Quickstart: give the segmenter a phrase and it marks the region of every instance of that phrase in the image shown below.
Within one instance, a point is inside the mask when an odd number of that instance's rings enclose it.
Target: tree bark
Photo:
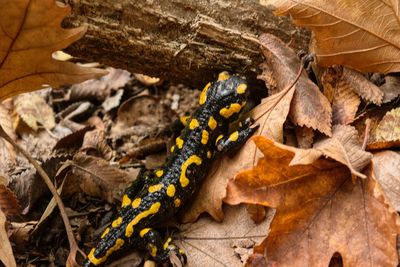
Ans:
[[[85,36],[66,50],[68,52],[87,61],[95,61],[134,72],[164,78],[170,81],[182,83],[193,86],[200,86],[213,77],[220,71],[227,70],[246,75],[249,79],[254,81],[258,72],[258,66],[263,60],[256,37],[263,32],[271,33],[290,43],[296,49],[306,49],[309,41],[309,33],[293,26],[287,18],[273,16],[271,8],[259,5],[258,0],[65,0],[72,8],[72,14],[65,22],[65,26],[72,27],[87,24],[88,30]]]

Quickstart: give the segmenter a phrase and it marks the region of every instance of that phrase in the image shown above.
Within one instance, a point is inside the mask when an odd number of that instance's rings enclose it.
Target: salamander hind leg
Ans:
[[[158,262],[167,262],[170,258],[170,254],[175,254],[184,265],[187,260],[185,253],[175,245],[172,242],[172,238],[168,236],[167,241],[163,242],[161,237],[158,232],[151,228],[145,228],[140,231],[140,236],[148,251],[151,257],[152,257]]]

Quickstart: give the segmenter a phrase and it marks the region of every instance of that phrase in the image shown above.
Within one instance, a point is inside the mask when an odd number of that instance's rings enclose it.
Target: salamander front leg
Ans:
[[[159,233],[151,228],[145,228],[140,231],[139,235],[144,240],[142,240],[150,254],[154,259],[160,262],[168,262],[170,253],[174,253],[180,259],[182,263],[186,264],[186,256],[184,252],[172,243],[171,244],[172,238],[168,237],[166,241],[163,243]]]
[[[216,143],[216,147],[218,151],[224,153],[229,152],[233,150],[242,146],[258,128],[259,124],[251,125],[251,120],[248,118],[242,126],[236,131],[232,133],[228,136],[221,135],[217,138]]]

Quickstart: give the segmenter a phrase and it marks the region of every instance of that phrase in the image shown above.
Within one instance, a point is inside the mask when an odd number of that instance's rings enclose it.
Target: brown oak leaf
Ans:
[[[1,3],[3,7],[0,12],[0,101],[17,94],[39,89],[45,85],[50,85],[53,87],[57,87],[61,85],[81,82],[88,79],[104,75],[106,72],[102,70],[90,68],[84,68],[69,62],[57,61],[52,58],[52,53],[65,48],[72,43],[82,37],[86,30],[86,26],[72,29],[64,29],[60,26],[62,21],[70,12],[70,8],[66,7],[61,7],[59,3],[53,0],[35,0],[31,1],[19,0],[5,0]]]
[[[324,66],[339,65],[344,65],[363,72],[374,72],[387,73],[400,71],[400,42],[398,38],[398,33],[400,29],[398,1],[360,0],[344,0],[334,1],[312,0],[261,0],[261,4],[276,6],[276,15],[290,15],[296,24],[311,29],[315,35],[315,40],[313,48],[319,63]]]
[[[374,177],[373,171],[369,169],[367,173],[368,179],[358,179],[353,182],[349,171],[347,167],[336,162],[320,158],[311,162],[306,158],[297,154],[306,155],[308,151],[279,144],[262,137],[257,137],[253,140],[264,155],[253,169],[238,174],[235,179],[229,182],[225,201],[230,204],[237,204],[241,203],[258,204],[276,208],[276,213],[271,225],[268,237],[254,250],[254,254],[247,263],[248,266],[255,266],[259,263],[267,263],[273,266],[327,266],[335,253],[340,253],[346,266],[397,266],[396,235],[400,232],[400,228],[397,224],[398,216],[388,203]],[[296,165],[292,164],[294,157],[298,159]]]

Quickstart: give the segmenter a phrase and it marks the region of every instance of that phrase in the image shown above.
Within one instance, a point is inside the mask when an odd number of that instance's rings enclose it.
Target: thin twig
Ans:
[[[83,255],[85,255],[78,247],[66,212],[65,207],[58,193],[51,180],[47,174],[41,166],[37,163],[35,159],[33,159],[31,155],[20,146],[11,138],[8,135],[4,130],[0,124],[0,137],[4,138],[8,142],[18,151],[26,157],[28,161],[32,164],[44,181],[51,192],[55,200],[60,211],[61,216],[64,223],[65,227],[70,248],[70,253],[67,260],[67,266],[79,266],[76,262],[76,255],[78,251]]]

